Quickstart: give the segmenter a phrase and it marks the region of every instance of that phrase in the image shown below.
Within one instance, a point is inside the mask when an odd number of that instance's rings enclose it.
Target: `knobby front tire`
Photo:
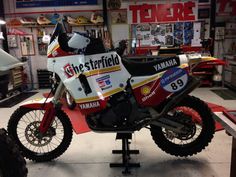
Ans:
[[[32,160],[38,162],[42,162],[49,161],[58,157],[64,153],[70,145],[72,138],[72,126],[68,117],[62,110],[57,110],[56,113],[55,119],[49,129],[43,137],[39,138],[38,134],[38,130],[39,126],[44,114],[44,111],[20,107],[13,113],[9,121],[8,126],[8,132],[14,139],[18,145],[23,154],[27,159]]]

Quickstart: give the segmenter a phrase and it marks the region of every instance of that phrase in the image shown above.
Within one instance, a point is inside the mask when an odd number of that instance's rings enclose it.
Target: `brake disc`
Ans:
[[[55,129],[52,127],[50,127],[48,131],[43,135],[39,132],[39,127],[41,122],[39,121],[36,121],[32,122],[28,125],[27,126],[25,130],[25,136],[27,140],[30,144],[34,146],[41,147],[47,145],[51,142],[52,138],[56,133],[55,134]]]

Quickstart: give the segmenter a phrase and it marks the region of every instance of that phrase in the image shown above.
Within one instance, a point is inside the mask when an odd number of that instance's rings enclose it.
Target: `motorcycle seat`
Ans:
[[[132,76],[147,76],[155,74],[161,72],[170,68],[175,67],[180,65],[180,61],[178,56],[174,56],[176,57],[151,57],[152,60],[150,61],[135,61],[131,59],[127,58],[122,58],[122,62],[125,67]]]

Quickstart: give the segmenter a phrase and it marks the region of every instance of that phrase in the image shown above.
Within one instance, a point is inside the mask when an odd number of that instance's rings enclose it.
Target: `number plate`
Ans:
[[[160,83],[162,88],[167,91],[170,92],[177,92],[183,89],[186,85],[188,81],[188,74],[184,69],[175,67],[176,68],[172,68],[165,72],[161,79]]]

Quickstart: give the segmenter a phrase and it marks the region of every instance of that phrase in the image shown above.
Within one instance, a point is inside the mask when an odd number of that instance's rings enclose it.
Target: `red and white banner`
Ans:
[[[7,35],[26,35],[27,33],[23,31],[16,28],[9,28]]]
[[[217,0],[217,10],[216,12],[218,16],[236,16],[236,0]]]
[[[195,1],[189,1],[181,2],[175,1],[177,2],[165,3],[146,4],[141,4],[129,5],[128,10],[128,20],[129,24],[148,23],[164,23],[168,22],[185,21],[196,21],[198,16],[198,3]]]

